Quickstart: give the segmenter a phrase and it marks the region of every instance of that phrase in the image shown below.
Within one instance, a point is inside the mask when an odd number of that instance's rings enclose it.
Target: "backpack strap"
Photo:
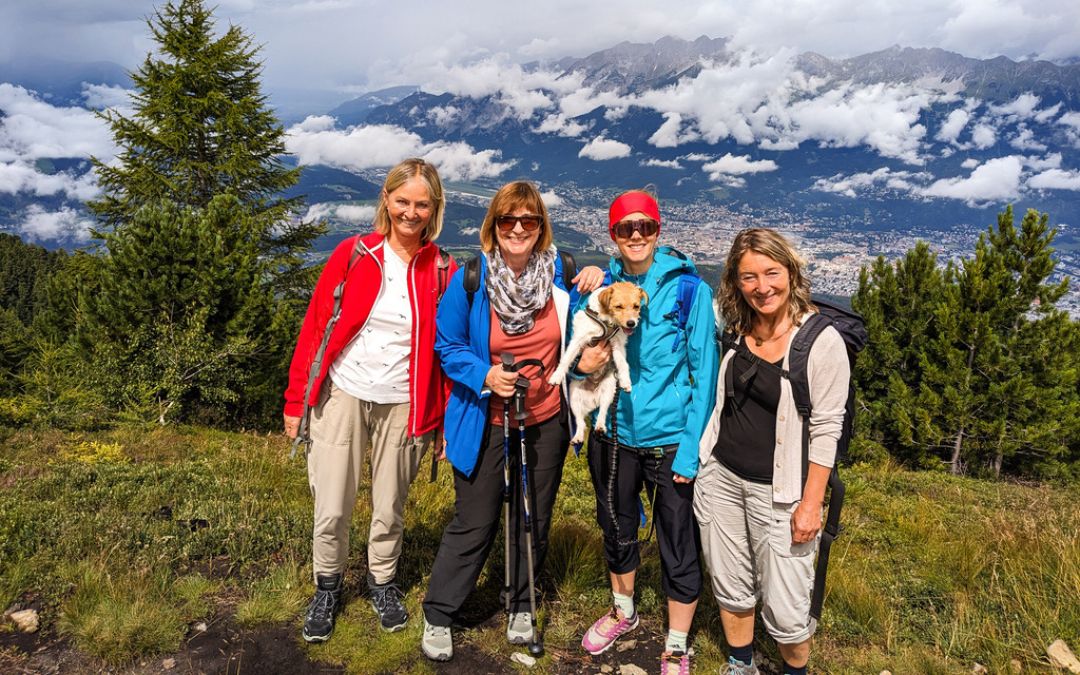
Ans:
[[[291,446],[290,459],[294,458],[300,445],[304,445],[306,451],[310,449],[311,441],[309,434],[310,414],[311,410],[310,399],[314,383],[321,371],[322,364],[330,337],[340,317],[343,296],[348,276],[355,264],[367,254],[368,249],[363,244],[361,237],[358,234],[347,265],[341,279],[332,292],[333,300],[333,307],[318,348],[309,367],[309,374],[304,394],[303,407],[297,434]]]
[[[817,338],[826,327],[833,323],[829,318],[819,313],[815,313],[807,318],[794,337],[790,346],[788,365],[789,381],[791,385],[794,401],[797,409],[804,420],[808,420],[812,410],[808,374],[808,360],[810,351]]]
[[[577,275],[577,269],[576,262],[572,254],[559,248],[558,255],[561,262],[564,288],[568,293],[571,289],[572,285],[572,281]]]
[[[676,303],[672,311],[664,315],[664,319],[675,319],[677,327],[676,335],[671,348],[672,352],[678,351],[685,336],[690,314],[698,288],[701,284],[701,277],[688,270],[684,270],[679,278],[676,293]]]
[[[436,303],[440,303],[448,284],[449,270],[451,257],[444,249],[437,247],[438,258],[437,263],[437,274],[438,286]]]
[[[467,261],[464,266],[463,286],[466,293],[467,303],[470,310],[471,311],[475,294],[479,288],[480,268],[481,257],[477,255]]]

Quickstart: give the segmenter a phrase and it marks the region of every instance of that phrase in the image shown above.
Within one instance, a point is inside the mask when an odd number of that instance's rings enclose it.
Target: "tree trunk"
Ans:
[[[960,459],[962,447],[962,441],[964,434],[964,430],[962,426],[956,436],[954,444],[952,457],[950,463],[950,471],[953,475],[957,475],[961,474]]]

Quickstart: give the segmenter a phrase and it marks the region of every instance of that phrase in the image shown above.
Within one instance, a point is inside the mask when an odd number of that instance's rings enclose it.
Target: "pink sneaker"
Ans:
[[[582,646],[589,654],[598,655],[609,649],[616,639],[639,626],[639,618],[636,612],[633,616],[628,618],[617,608],[613,607],[610,611],[595,622],[586,633],[582,640]]]
[[[661,666],[660,671],[661,675],[689,675],[690,671],[690,656],[688,652],[676,651],[672,652],[664,652],[661,656]]]

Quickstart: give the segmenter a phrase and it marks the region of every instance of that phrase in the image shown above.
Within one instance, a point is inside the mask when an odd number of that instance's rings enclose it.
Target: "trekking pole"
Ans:
[[[503,502],[504,540],[504,592],[505,611],[509,617],[511,609],[512,591],[510,581],[510,494],[511,487],[510,482],[509,418],[510,412],[510,400],[504,400],[502,424],[504,443],[504,479]],[[513,355],[507,351],[500,354],[503,371],[513,371],[514,361]]]
[[[541,656],[544,651],[537,627],[536,614],[536,593],[533,562],[533,523],[530,509],[526,443],[525,436],[525,397],[530,383],[526,377],[519,377],[515,385],[514,405],[515,409],[515,416],[518,421],[520,444],[520,464],[522,499],[522,510],[524,517],[528,579],[532,634],[532,640],[528,646],[529,653],[534,656]]]

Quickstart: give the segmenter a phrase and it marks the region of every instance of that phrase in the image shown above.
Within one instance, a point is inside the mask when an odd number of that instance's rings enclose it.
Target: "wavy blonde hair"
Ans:
[[[775,230],[764,228],[752,228],[739,232],[732,243],[727,259],[717,298],[727,329],[741,335],[750,334],[754,312],[739,289],[738,268],[742,258],[748,251],[764,255],[785,267],[789,274],[789,285],[788,314],[797,326],[800,319],[806,312],[817,311],[811,300],[809,279],[804,275],[802,268],[805,262],[786,238]]]
[[[539,191],[532,183],[525,181],[513,181],[500,188],[493,198],[480,228],[479,235],[482,252],[491,253],[496,245],[495,218],[500,215],[508,214],[519,208],[525,208],[528,212],[541,216],[540,234],[533,251],[545,251],[553,244],[553,234],[548,212]]]
[[[388,173],[379,196],[374,223],[374,230],[388,237],[390,233],[390,219],[387,202],[388,195],[399,188],[412,178],[418,177],[425,183],[432,205],[432,215],[421,236],[421,242],[426,243],[436,240],[441,232],[445,208],[445,197],[442,184],[436,168],[425,160],[417,158],[409,158],[394,166]]]

